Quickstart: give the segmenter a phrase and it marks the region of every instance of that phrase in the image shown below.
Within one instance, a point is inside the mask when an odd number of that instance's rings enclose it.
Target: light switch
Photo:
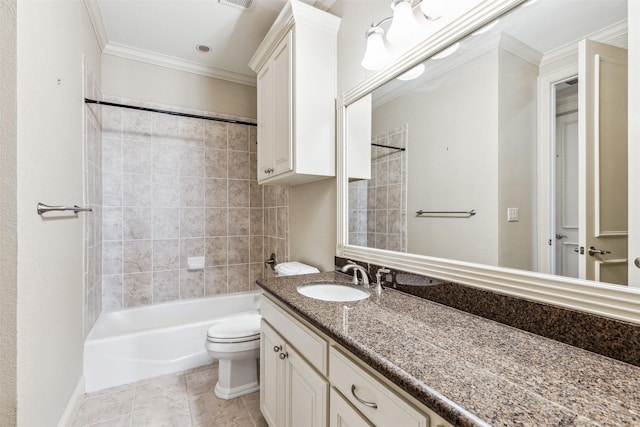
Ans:
[[[507,211],[507,221],[510,222],[515,222],[519,221],[519,208],[508,208]]]

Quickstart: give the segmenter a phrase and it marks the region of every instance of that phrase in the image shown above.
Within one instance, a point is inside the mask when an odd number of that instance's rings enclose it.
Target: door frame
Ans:
[[[576,53],[575,61],[571,60],[571,64],[541,74],[538,79],[538,150],[537,155],[538,159],[537,196],[537,272],[552,274],[555,270],[555,231],[556,226],[555,215],[555,199],[556,195],[555,184],[557,178],[555,168],[556,100],[555,85],[576,78],[578,74],[578,62]]]

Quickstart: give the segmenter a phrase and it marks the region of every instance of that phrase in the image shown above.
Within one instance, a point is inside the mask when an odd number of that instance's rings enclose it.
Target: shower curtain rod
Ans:
[[[103,101],[99,101],[86,98],[83,100],[88,104],[94,104],[101,105],[118,107],[137,110],[171,115],[185,117],[207,120],[238,124],[252,126],[257,126],[257,124],[238,120],[229,119],[212,117],[185,113],[142,107],[128,105]]]
[[[403,148],[393,147],[391,146],[374,143],[371,143],[371,145],[379,147],[392,149],[401,151],[405,151],[407,149]]]

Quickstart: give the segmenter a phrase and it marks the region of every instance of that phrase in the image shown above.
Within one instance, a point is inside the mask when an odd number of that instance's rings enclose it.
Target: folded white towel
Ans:
[[[287,262],[275,265],[275,269],[276,273],[283,276],[290,275],[296,275],[316,273],[320,271],[316,268],[300,262],[292,261],[294,262]]]

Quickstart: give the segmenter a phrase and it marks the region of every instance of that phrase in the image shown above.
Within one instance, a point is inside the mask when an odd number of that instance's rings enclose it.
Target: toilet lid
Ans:
[[[242,314],[219,322],[209,327],[207,334],[209,338],[223,339],[240,338],[259,336],[260,330],[260,322],[261,318],[260,314]]]

